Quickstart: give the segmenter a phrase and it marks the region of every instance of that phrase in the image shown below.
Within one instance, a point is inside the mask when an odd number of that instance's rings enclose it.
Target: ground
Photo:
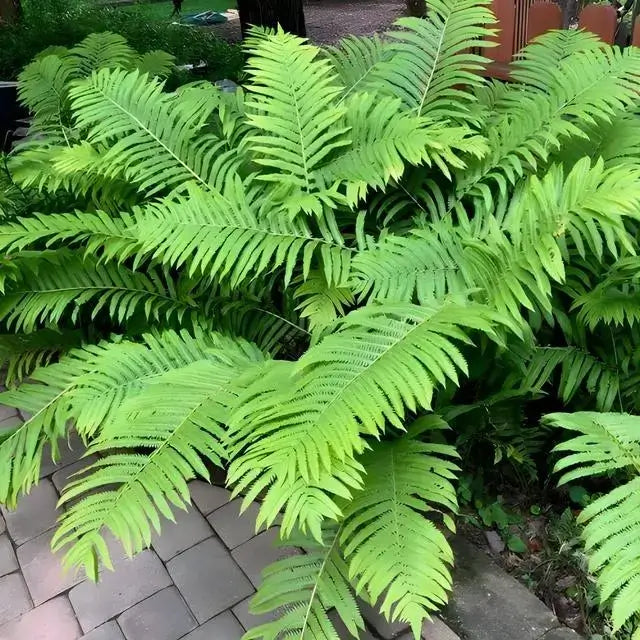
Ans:
[[[3,508],[0,517],[0,640],[239,640],[247,629],[268,618],[249,614],[249,601],[260,582],[262,568],[283,555],[298,551],[275,546],[277,527],[255,535],[256,505],[252,505],[243,516],[239,517],[239,500],[230,501],[226,489],[197,481],[190,484],[193,505],[188,512],[178,512],[175,524],[165,521],[161,535],[155,536],[152,547],[129,559],[115,539],[107,537],[115,571],[102,570],[98,585],[86,580],[83,575],[62,571],[60,556],[51,553],[50,546],[59,510],[56,506],[59,494],[71,475],[91,462],[90,457],[78,461],[83,445],[76,439],[72,439],[72,449],[62,448],[62,459],[56,467],[45,458],[39,484],[22,500],[16,512]],[[371,627],[361,635],[361,640],[412,640],[405,625],[390,625],[371,609],[363,611]],[[440,620],[425,624],[422,640],[460,640]],[[14,409],[0,406],[0,426],[18,423],[21,418]],[[351,638],[345,629],[340,638]]]
[[[305,13],[308,35],[312,41],[320,43],[331,43],[349,35],[367,35],[385,30],[398,18],[406,14],[406,0],[306,0],[305,5]],[[234,6],[233,0],[184,0],[183,15],[209,10],[223,11]],[[157,2],[123,6],[122,10],[127,11],[134,7],[147,13],[152,20],[168,20],[172,10],[172,2]],[[240,40],[240,29],[238,20],[224,24],[210,27],[223,38],[233,41]]]

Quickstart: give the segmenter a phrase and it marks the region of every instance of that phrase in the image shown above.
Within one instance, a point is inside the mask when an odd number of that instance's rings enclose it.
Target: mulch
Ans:
[[[386,30],[396,19],[406,14],[406,0],[306,0],[305,5],[305,15],[308,37],[312,42],[324,44],[333,43],[348,35],[369,35]],[[238,21],[227,23],[210,27],[223,38],[230,41],[240,41],[240,27]]]

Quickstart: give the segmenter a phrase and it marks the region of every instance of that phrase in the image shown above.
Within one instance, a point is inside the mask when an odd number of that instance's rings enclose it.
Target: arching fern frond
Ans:
[[[323,501],[306,504],[300,503],[300,492],[309,485],[338,494],[345,489],[334,484],[344,476],[343,465],[364,449],[363,435],[379,436],[388,422],[400,428],[406,412],[429,407],[436,386],[458,381],[458,370],[466,371],[466,363],[456,344],[470,341],[464,330],[474,329],[491,334],[494,317],[487,309],[478,305],[449,303],[418,307],[410,304],[391,304],[366,307],[350,313],[338,323],[337,330],[309,349],[296,366],[285,362],[274,371],[273,377],[259,380],[248,392],[232,417],[230,436],[234,442],[234,458],[229,469],[229,480],[238,492],[246,492],[245,502],[264,491],[266,496],[257,521],[271,523],[282,508],[284,513],[283,530],[290,531],[297,524],[317,537],[323,515],[335,519],[337,511],[331,498],[325,494]]]
[[[91,33],[80,43],[69,50],[67,55],[70,66],[76,69],[81,77],[85,77],[90,75],[95,71],[106,68],[131,68],[138,61],[138,54],[127,42],[125,38],[118,34],[110,32]]]
[[[228,343],[217,355],[214,350],[209,358],[163,374],[150,381],[136,394],[120,405],[106,427],[88,449],[88,454],[99,453],[107,456],[90,466],[82,476],[68,484],[60,499],[63,504],[82,496],[81,500],[66,510],[52,543],[55,550],[71,545],[65,556],[66,565],[82,566],[92,579],[97,579],[99,562],[111,567],[108,549],[102,537],[105,527],[120,539],[130,556],[151,545],[152,530],[160,531],[160,515],[173,520],[171,505],[184,509],[190,501],[187,481],[198,475],[208,478],[209,474],[204,459],[218,466],[226,456],[224,428],[229,406],[234,403],[233,380],[252,364],[243,345],[235,348]],[[167,395],[167,384],[174,391]]]
[[[168,272],[150,269],[145,273],[133,271],[113,263],[100,264],[92,257],[61,251],[38,254],[42,257],[41,267],[33,271],[26,267],[22,269],[20,279],[8,289],[0,301],[0,318],[16,330],[32,331],[41,325],[58,322],[64,317],[76,323],[81,307],[91,304],[90,316],[94,319],[103,309],[115,322],[124,323],[137,311],[153,319],[176,317],[180,318],[189,310],[195,310],[196,306],[188,291],[172,278]]]
[[[301,210],[321,216],[323,204],[333,204],[338,194],[317,184],[316,171],[334,150],[348,143],[347,127],[341,122],[345,110],[334,103],[341,90],[329,60],[319,58],[319,48],[307,44],[300,38],[279,31],[275,34],[260,39],[250,51],[248,71],[252,79],[247,86],[250,98],[247,102],[248,120],[256,132],[249,139],[254,161],[265,168],[259,179],[280,185],[283,190],[283,198],[292,216]]]
[[[483,68],[484,58],[470,52],[473,47],[487,46],[486,38],[494,32],[485,26],[493,22],[493,16],[486,6],[473,0],[429,0],[427,18],[401,18],[395,23],[398,29],[387,34],[390,39],[390,59],[381,63],[376,70],[376,80],[383,91],[401,98],[405,107],[420,116],[428,115],[436,119],[468,119],[470,112],[465,108],[472,99],[472,94],[459,87],[475,87],[483,82],[477,72]]]
[[[546,416],[545,420],[554,426],[575,431],[581,434],[558,446],[555,451],[568,454],[556,464],[556,470],[563,473],[559,483],[566,483],[586,476],[599,475],[623,468],[632,472],[633,479],[594,501],[582,511],[579,520],[586,524],[583,535],[589,558],[589,569],[596,574],[602,602],[613,598],[612,617],[614,633],[640,613],[640,494],[640,417],[626,414],[581,412],[572,414],[557,413]],[[638,635],[640,628],[636,627],[634,638]]]
[[[347,566],[341,556],[339,546],[340,526],[330,524],[323,528],[323,545],[309,537],[297,533],[287,539],[287,544],[302,548],[305,553],[282,559],[267,567],[263,572],[263,580],[250,605],[250,609],[254,614],[275,613],[276,619],[253,628],[244,636],[246,640],[277,640],[282,637],[313,638],[317,640],[334,640],[338,634],[330,613],[333,607],[350,633],[356,638],[364,628],[364,623],[350,585]]]
[[[349,573],[358,592],[366,590],[375,604],[380,599],[380,610],[389,621],[400,621],[410,624],[415,637],[419,638],[424,619],[445,603],[452,584],[450,570],[453,560],[453,553],[445,537],[438,527],[443,518],[446,526],[453,528],[451,517],[457,510],[456,491],[452,482],[456,476],[457,466],[448,459],[458,457],[455,449],[451,446],[424,443],[412,437],[410,433],[394,440],[376,443],[360,460],[365,468],[364,485],[345,508],[343,525],[340,537],[344,555],[349,565]],[[439,426],[436,418],[432,428]]]

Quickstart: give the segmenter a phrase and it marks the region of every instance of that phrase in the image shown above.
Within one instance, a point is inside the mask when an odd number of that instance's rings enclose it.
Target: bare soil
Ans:
[[[386,30],[396,19],[406,14],[406,0],[306,0],[305,5],[305,16],[308,36],[311,41],[324,44],[333,43],[349,35],[368,35]],[[220,25],[210,27],[223,38],[232,41],[240,41],[240,26],[238,20]]]

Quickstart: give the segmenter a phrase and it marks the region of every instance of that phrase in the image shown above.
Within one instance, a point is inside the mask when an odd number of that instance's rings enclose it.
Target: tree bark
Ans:
[[[251,26],[258,26],[275,28],[279,25],[286,31],[301,36],[306,36],[306,30],[302,0],[238,0],[238,7],[243,37]]]
[[[21,16],[21,4],[20,0],[0,0],[0,23],[10,23],[15,21]]]

